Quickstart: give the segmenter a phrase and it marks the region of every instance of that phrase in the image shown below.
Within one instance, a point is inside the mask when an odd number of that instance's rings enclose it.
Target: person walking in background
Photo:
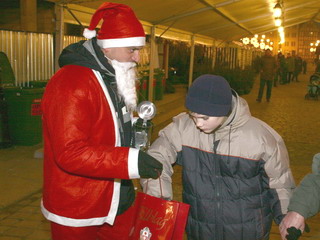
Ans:
[[[90,39],[70,45],[63,50],[59,58],[60,69],[50,80],[46,87],[42,101],[44,145],[44,175],[43,196],[41,206],[42,213],[51,223],[52,240],[128,240],[135,192],[131,179],[146,178],[158,178],[158,174],[162,172],[162,164],[154,158],[143,152],[131,147],[132,113],[135,109],[137,99],[135,86],[136,80],[135,66],[139,59],[139,51],[145,44],[145,34],[141,24],[130,7],[122,4],[106,2],[99,7],[92,17],[89,28],[84,30],[84,36]],[[102,24],[97,36],[94,30],[102,19]]]
[[[261,102],[263,96],[265,84],[266,86],[267,84],[266,99],[268,103],[270,101],[273,84],[274,79],[277,69],[277,64],[275,59],[272,55],[272,53],[270,49],[266,49],[268,50],[265,50],[265,55],[261,57],[260,64],[260,86],[258,96],[256,100],[256,101]]]
[[[278,60],[280,75],[280,84],[286,84],[287,82],[287,71],[288,73],[287,63],[284,55],[281,53],[279,56]]]
[[[193,82],[188,91],[185,104],[189,112],[180,114],[173,118],[173,122],[159,132],[159,136],[151,146],[148,153],[163,163],[164,169],[161,178],[162,193],[159,180],[141,179],[144,191],[154,196],[172,199],[172,179],[173,170],[172,165],[176,163],[182,166],[183,201],[191,205],[186,231],[189,240],[216,240],[220,239],[235,240],[268,240],[273,218],[278,225],[284,216],[293,190],[295,186],[289,163],[288,153],[283,139],[268,125],[264,122],[251,116],[247,102],[234,91],[223,77],[219,76],[206,74],[199,77]]]
[[[279,52],[277,56],[277,70],[274,84],[275,88],[278,84],[285,84],[286,82],[287,67],[286,64],[284,54],[283,56],[282,52]]]
[[[288,53],[287,56],[286,60],[287,64],[287,71],[288,69],[287,76],[287,83],[291,83],[289,82],[293,81],[294,74],[295,68],[295,59],[294,54],[292,57],[290,53]]]
[[[288,235],[288,228],[294,227],[302,232],[302,234],[305,229],[305,220],[315,215],[320,212],[320,153],[317,153],[313,159],[312,169],[312,173],[307,174],[303,179],[295,190],[289,204],[288,209],[288,213],[282,221],[280,225],[280,231],[282,240],[287,240],[286,236]]]
[[[302,65],[303,70],[303,74],[306,74],[307,70],[307,62],[304,58],[303,60]]]
[[[280,51],[277,55],[276,60],[277,65],[277,69],[274,77],[274,82],[273,86],[276,87],[277,87],[278,83],[279,85],[281,80],[280,63],[280,59],[281,53]]]
[[[315,61],[315,64],[316,68],[315,66],[315,72],[318,73],[316,72],[320,72],[320,60],[319,59],[315,59],[314,63]]]
[[[296,55],[294,59],[295,67],[294,65],[294,69],[293,80],[291,81],[299,82],[298,77],[299,75],[302,71],[302,62],[303,62],[301,57],[297,55]]]

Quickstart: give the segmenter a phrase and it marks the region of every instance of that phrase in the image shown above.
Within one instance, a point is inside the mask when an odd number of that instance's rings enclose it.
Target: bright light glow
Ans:
[[[265,41],[269,43],[270,41],[270,39],[268,39]]]
[[[247,45],[248,43],[249,45],[250,40],[247,36],[246,38],[243,38],[242,42]]]
[[[265,35],[260,36],[264,39],[265,37]]]
[[[275,9],[274,14],[273,14],[275,18],[280,17],[281,17],[282,13],[282,10],[280,9]]]
[[[257,38],[251,38],[250,43],[254,45],[254,44],[258,42]]]
[[[281,44],[285,43],[285,36],[284,31],[282,26],[280,30],[280,28],[278,29],[280,37],[280,41],[279,44]]]
[[[281,16],[282,14],[282,8],[280,4],[281,3],[277,3],[274,8],[273,10],[273,14],[275,18],[277,18]]]
[[[261,42],[260,44],[260,48],[263,49],[265,48],[265,43]]]
[[[280,27],[282,24],[282,20],[280,18],[276,18],[275,21],[275,26]]]
[[[313,46],[314,44],[315,43],[310,43],[310,46]]]
[[[278,28],[278,31],[279,33],[284,32],[284,28],[282,26]]]
[[[254,37],[257,38],[258,38],[258,34],[255,34]]]

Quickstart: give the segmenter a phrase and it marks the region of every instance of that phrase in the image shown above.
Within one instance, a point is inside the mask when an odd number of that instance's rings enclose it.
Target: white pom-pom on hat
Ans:
[[[96,36],[96,30],[90,30],[87,28],[85,28],[83,34],[84,37],[88,39],[91,39]]]

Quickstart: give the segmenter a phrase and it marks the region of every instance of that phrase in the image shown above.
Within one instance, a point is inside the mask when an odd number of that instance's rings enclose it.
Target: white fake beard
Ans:
[[[135,70],[136,63],[132,62],[120,62],[116,60],[111,60],[111,64],[115,70],[115,78],[116,78],[118,94],[122,97],[129,111],[134,111],[136,108],[137,104],[136,83],[137,79],[136,68]]]

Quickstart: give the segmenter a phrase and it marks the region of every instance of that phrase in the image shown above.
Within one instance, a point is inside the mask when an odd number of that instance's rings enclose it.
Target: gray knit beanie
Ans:
[[[186,108],[193,112],[209,116],[213,116],[218,117],[223,116],[227,116],[231,109],[232,101],[232,92],[231,88],[229,84],[223,77],[219,76],[206,74],[201,76],[196,79],[190,87],[187,94],[186,99]]]

